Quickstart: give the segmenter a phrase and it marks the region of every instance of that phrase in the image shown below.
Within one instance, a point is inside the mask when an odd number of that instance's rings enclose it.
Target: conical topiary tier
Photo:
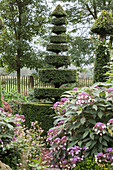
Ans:
[[[34,93],[35,97],[39,99],[46,98],[53,99],[54,97],[54,102],[58,100],[61,96],[64,91],[69,90],[71,89],[69,88],[60,88],[61,85],[68,83],[72,83],[76,82],[76,70],[68,69],[61,69],[58,67],[67,66],[70,64],[70,56],[60,54],[60,52],[64,52],[68,50],[67,40],[66,31],[66,26],[65,26],[67,22],[66,19],[66,13],[61,6],[62,5],[58,5],[54,11],[53,10],[52,17],[53,15],[52,24],[54,25],[52,28],[52,33],[53,33],[50,38],[50,44],[47,45],[47,51],[50,51],[54,53],[50,55],[47,55],[45,58],[46,63],[55,67],[56,68],[46,69],[40,69],[39,72],[39,80],[46,83],[50,83],[54,85],[55,88],[35,88]]]

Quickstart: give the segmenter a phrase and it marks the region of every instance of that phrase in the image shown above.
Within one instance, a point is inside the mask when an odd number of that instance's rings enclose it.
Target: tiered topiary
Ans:
[[[52,54],[45,57],[45,59],[46,63],[55,67],[56,68],[44,69],[40,69],[39,72],[39,80],[46,83],[50,83],[54,85],[55,88],[38,88],[34,90],[34,93],[35,97],[40,99],[44,98],[48,98],[54,102],[58,100],[64,91],[69,90],[69,87],[68,89],[64,88],[60,88],[61,85],[68,83],[72,83],[76,82],[76,70],[68,69],[59,69],[59,67],[66,66],[68,66],[70,63],[70,56],[64,55],[63,55],[59,52],[64,52],[68,50],[67,42],[66,29],[66,13],[61,6],[62,5],[58,5],[54,11],[53,10],[52,17],[53,15],[52,24],[54,25],[52,28],[52,33],[53,33],[50,38],[50,43],[51,44],[47,45],[47,51],[49,51],[53,52]]]
[[[51,31],[57,35],[53,35],[49,38],[51,43],[47,46],[47,50],[50,51],[54,52],[54,53],[45,57],[46,62],[51,65],[55,67],[56,68],[46,69],[40,69],[39,72],[39,80],[46,83],[50,83],[54,85],[54,87],[52,88],[35,88],[34,90],[34,94],[35,98],[42,99],[47,98],[45,99],[50,99],[49,102],[43,103],[35,103],[37,102],[31,103],[24,103],[21,108],[22,112],[25,116],[25,123],[28,127],[32,121],[38,120],[41,125],[42,129],[44,129],[44,134],[46,134],[47,130],[51,128],[53,125],[53,118],[51,115],[55,114],[52,108],[50,107],[53,107],[53,102],[58,101],[58,99],[62,96],[63,92],[68,90],[71,88],[60,88],[60,86],[67,83],[71,83],[76,82],[76,70],[63,69],[59,69],[59,67],[63,66],[67,65],[66,66],[70,64],[70,57],[66,55],[61,55],[60,52],[63,52],[68,50],[68,48],[67,44],[64,44],[67,42],[67,38],[65,34],[66,30],[65,23],[66,25],[66,14],[65,12],[59,4],[54,11],[53,10],[52,16],[54,16],[52,22],[54,26]]]
[[[105,74],[108,70],[109,69],[104,67],[109,63],[110,59],[109,49],[106,47],[105,42],[106,35],[113,35],[113,18],[112,13],[105,10],[103,10],[101,14],[95,22],[91,29],[92,32],[100,35],[100,42],[97,48],[96,53],[95,63],[94,70],[94,82],[105,82],[107,80],[107,76]]]

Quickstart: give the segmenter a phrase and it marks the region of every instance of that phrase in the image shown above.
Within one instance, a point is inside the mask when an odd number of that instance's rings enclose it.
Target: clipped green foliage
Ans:
[[[55,36],[51,36],[50,38],[50,42],[53,43],[66,43],[67,41],[67,36],[65,35],[57,35]]]
[[[62,26],[53,26],[52,28],[52,32],[58,34],[65,33],[66,31],[66,27],[61,25]]]
[[[62,69],[56,70],[58,69],[42,69],[40,70],[39,71],[39,80],[43,81],[44,82],[48,83],[48,82],[52,84],[59,84],[60,87],[62,84],[68,83],[72,83],[76,81],[76,70],[68,69],[69,70]]]
[[[110,60],[110,57],[109,52],[106,46],[102,43],[101,42],[98,46],[98,47],[96,51],[95,65],[94,68],[94,82],[105,82],[107,80],[108,76],[105,74],[108,70],[108,68],[104,66],[108,66],[107,65]]]
[[[0,17],[0,29],[2,29],[3,25],[2,19]]]
[[[53,106],[50,104],[41,104],[34,102],[30,103],[25,103],[21,105],[21,109],[22,113],[25,117],[25,124],[29,129],[31,126],[31,122],[33,122],[38,121],[40,125],[40,127],[44,130],[43,135],[47,135],[46,134],[49,128],[51,128],[53,125],[53,117],[51,115],[55,114],[54,113],[53,109],[51,107]]]
[[[45,57],[45,62],[51,65],[53,65],[57,67],[57,68],[62,66],[66,66],[70,65],[70,56],[60,55],[50,55]]]
[[[65,17],[61,17],[59,18],[53,18],[52,20],[52,24],[57,25],[62,25],[67,24],[67,21]]]
[[[101,14],[98,18],[99,19],[96,19],[91,29],[92,32],[95,33],[100,34],[98,35],[112,34],[113,36],[113,14],[112,13],[105,10],[103,10]]]
[[[63,44],[49,44],[51,45],[47,45],[47,49],[48,51],[52,51],[58,53],[62,51],[67,51],[68,50],[68,46]]]
[[[58,97],[60,100],[60,98],[63,93],[64,92],[72,89],[70,88],[35,88],[34,90],[34,94],[35,98],[43,99],[44,98],[54,98]]]
[[[60,4],[58,5],[57,6],[53,12],[52,11],[52,16],[61,17],[62,17],[67,15],[65,11],[63,9],[61,5]]]

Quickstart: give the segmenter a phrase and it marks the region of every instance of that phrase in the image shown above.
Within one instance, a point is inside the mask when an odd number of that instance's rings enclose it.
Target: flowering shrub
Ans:
[[[113,109],[112,105],[113,97],[113,88],[109,86],[112,84],[101,83],[102,84],[98,83],[95,84],[89,88],[86,87],[81,89],[74,88],[73,90],[65,92],[65,94],[61,97],[63,97],[60,102],[56,102],[53,107],[55,110],[57,114],[57,116],[55,116],[55,127],[54,127],[48,131],[48,139],[46,140],[50,141],[51,148],[54,161],[52,161],[60,166],[58,167],[63,167],[65,162],[65,168],[67,164],[66,161],[68,162],[68,168],[72,166],[72,159],[75,157],[75,164],[83,159],[84,155],[94,157],[94,155],[105,150],[109,147],[112,147],[112,142],[113,140],[111,136],[107,131],[106,126],[107,121],[113,117]],[[80,152],[83,147],[88,148],[83,151],[83,153],[79,152],[77,156],[77,152],[71,151],[72,152],[73,152],[72,156],[70,153],[70,148],[75,146],[80,148]],[[62,141],[62,139],[65,139],[65,142]],[[78,155],[81,153],[81,156]]]
[[[11,164],[15,161],[16,156],[19,157],[19,154],[17,150],[15,150],[15,154],[14,155],[14,150],[10,150],[10,145],[11,141],[15,139],[15,131],[18,129],[22,122],[24,122],[24,116],[22,115],[18,116],[20,115],[12,115],[12,114],[8,112],[4,112],[4,109],[2,108],[0,108],[0,160],[5,163],[8,164],[8,163]],[[12,161],[11,159],[12,157],[13,159]],[[9,159],[10,156],[10,160]]]
[[[37,159],[37,161],[40,157],[40,150],[43,145],[44,138],[41,137],[41,135],[43,131],[39,126],[37,121],[31,123],[31,127],[32,128],[28,129],[24,127],[26,126],[22,125],[25,120],[24,119],[24,115],[21,115],[17,114],[13,115],[12,113],[6,112],[5,112],[3,108],[0,108],[0,159],[3,163],[7,164],[14,169],[20,168],[21,169],[30,169],[29,163],[30,164],[32,163],[32,159]],[[9,108],[11,107],[8,107],[8,111],[10,111]],[[4,103],[5,104],[8,102]]]

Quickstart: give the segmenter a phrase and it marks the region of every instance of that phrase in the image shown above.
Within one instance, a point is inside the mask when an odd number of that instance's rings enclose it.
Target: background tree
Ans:
[[[89,64],[94,61],[94,48],[92,42],[89,35],[94,36],[90,31],[90,29],[94,22],[97,18],[100,12],[104,9],[113,11],[113,1],[109,0],[68,0],[58,0],[65,3],[64,4],[66,11],[68,15],[68,22],[69,22],[71,27],[70,27],[69,31],[70,31],[73,37],[70,42],[71,46],[70,45],[69,53],[73,55],[71,57],[73,62],[78,66]],[[112,45],[112,36],[108,36],[110,37],[106,37],[110,40],[111,47]],[[56,0],[53,0],[53,2],[56,2]],[[97,37],[94,38],[97,39]]]
[[[1,15],[4,20],[5,27],[3,31],[2,32],[0,42],[0,50],[2,63],[7,67],[7,70],[11,72],[16,71],[17,73],[17,78],[18,92],[20,92],[20,69],[24,67],[34,68],[35,67],[42,67],[42,61],[40,60],[40,56],[36,56],[36,54],[32,46],[32,41],[34,36],[38,35],[40,36],[44,34],[45,30],[44,24],[47,22],[47,5],[45,1],[39,0],[1,0],[0,3],[0,7]]]

